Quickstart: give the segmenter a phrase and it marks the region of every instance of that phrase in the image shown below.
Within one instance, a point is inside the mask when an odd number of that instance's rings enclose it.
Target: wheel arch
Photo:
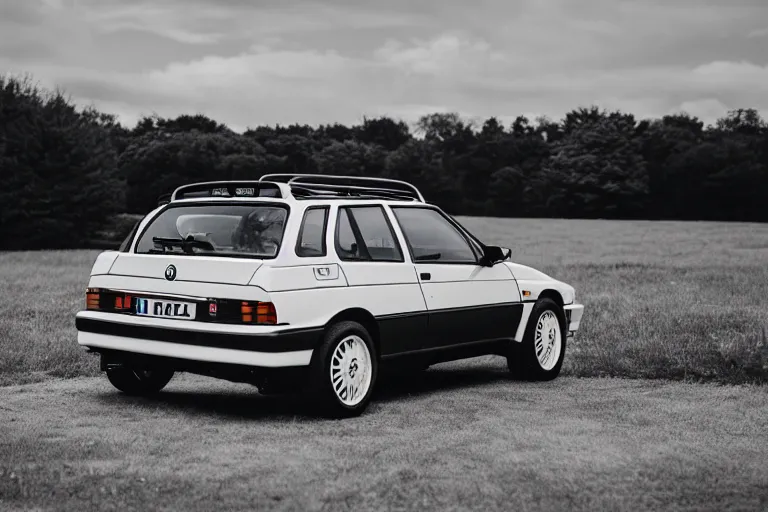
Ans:
[[[363,308],[355,307],[357,308],[349,308],[342,311],[333,316],[326,324],[324,328],[324,334],[332,326],[341,321],[353,321],[363,325],[370,334],[373,341],[376,358],[380,358],[381,351],[380,348],[380,336],[378,323],[374,316],[367,310]]]
[[[546,298],[553,300],[559,308],[559,318],[561,325],[561,331],[563,332],[563,336],[567,336],[568,320],[564,307],[564,299],[559,291],[552,289],[545,289],[538,295],[537,301]]]
[[[549,298],[553,300],[561,309],[564,307],[564,300],[560,292],[556,291],[558,290],[548,288],[543,290],[538,296],[537,300],[544,298]]]

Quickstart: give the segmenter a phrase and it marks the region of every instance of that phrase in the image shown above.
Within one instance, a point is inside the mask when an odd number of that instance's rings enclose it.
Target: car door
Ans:
[[[500,263],[489,267],[480,264],[480,248],[474,244],[458,224],[436,207],[426,205],[410,206],[390,206],[407,245],[425,300],[428,312],[429,343],[432,348],[497,339],[513,338],[518,324],[522,307],[519,289],[512,273],[506,265]]]
[[[406,261],[403,248],[397,238],[387,213],[381,204],[338,206],[335,224],[334,249],[339,259],[341,268],[348,282],[350,306],[362,308],[371,313],[377,321],[381,355],[388,356],[424,348],[427,335],[427,309],[414,267]]]

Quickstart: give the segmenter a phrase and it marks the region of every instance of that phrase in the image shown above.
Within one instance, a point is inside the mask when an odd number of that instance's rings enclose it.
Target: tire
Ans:
[[[547,381],[555,379],[560,373],[566,350],[566,333],[565,316],[563,310],[551,298],[542,298],[536,302],[529,317],[522,342],[512,342],[507,358],[508,367],[513,376],[522,380],[537,381]],[[548,339],[552,339],[552,351],[549,356],[540,358],[538,354],[545,354],[549,346]],[[537,349],[537,338],[541,339],[543,343]]]
[[[378,363],[374,346],[370,334],[361,324],[351,321],[343,321],[333,325],[327,330],[322,344],[314,353],[310,364],[309,387],[309,396],[312,401],[311,405],[320,415],[335,418],[341,418],[359,416],[368,406],[378,375]]]
[[[174,370],[140,370],[128,367],[110,369],[106,371],[107,377],[111,384],[120,391],[129,395],[140,396],[144,396],[154,394],[163,389],[170,381],[174,375]]]

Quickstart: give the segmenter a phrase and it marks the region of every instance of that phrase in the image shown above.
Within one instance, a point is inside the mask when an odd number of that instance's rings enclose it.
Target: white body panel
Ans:
[[[258,286],[268,292],[280,292],[302,290],[318,290],[322,289],[344,287],[348,286],[348,282],[337,263],[330,263],[309,265],[283,267],[264,266],[254,274],[248,285],[253,286]]]
[[[372,292],[369,286],[353,286],[342,288],[329,288],[321,290],[298,290],[270,293],[271,301],[275,304],[280,322],[284,320],[297,328],[324,326],[337,314],[345,310],[354,309],[363,309],[375,317],[404,313],[420,312],[426,309],[418,284],[411,284],[386,286],[379,290]]]
[[[570,322],[568,330],[571,332],[574,332],[578,330],[580,326],[580,322],[583,315],[584,307],[582,304],[573,304],[567,305],[564,309],[570,313]]]
[[[514,341],[518,342],[522,342],[524,338],[525,332],[531,312],[534,306],[534,302],[528,302],[523,304],[523,309],[519,325],[514,338]]]
[[[544,290],[552,290],[556,291],[562,296],[564,304],[572,304],[575,299],[575,291],[573,287],[567,284],[557,280],[537,270],[527,266],[515,263],[508,262],[504,262],[505,266],[510,269],[516,280],[521,291],[526,290],[530,291],[531,295],[527,297],[523,297],[523,300],[536,300]]]
[[[512,273],[503,265],[496,265],[492,267],[485,267],[477,265],[457,264],[432,264],[418,262],[415,266],[421,284],[428,309],[436,310],[503,303],[520,302],[520,294]],[[422,278],[424,274],[430,275],[428,279]]]
[[[231,349],[188,345],[141,339],[83,332],[78,332],[78,343],[83,346],[131,352],[157,356],[170,357],[198,361],[244,365],[272,368],[299,366],[305,366],[309,364],[312,354],[312,350],[273,353],[236,350]]]

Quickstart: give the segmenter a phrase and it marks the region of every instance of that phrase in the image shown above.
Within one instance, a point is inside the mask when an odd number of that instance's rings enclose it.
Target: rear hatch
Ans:
[[[158,317],[164,320],[189,320],[207,322],[247,324],[276,322],[274,308],[266,291],[256,286],[248,286],[254,275],[265,262],[276,257],[281,244],[289,209],[283,203],[255,201],[202,201],[171,203],[150,220],[127,251],[105,255],[103,263],[97,262],[91,276],[88,294],[89,309],[99,312]],[[106,260],[113,256],[115,260],[108,267]]]
[[[257,270],[267,261],[275,258],[281,245],[288,216],[288,207],[280,201],[255,199],[251,200],[220,200],[172,202],[155,215],[137,235],[127,252],[120,252],[110,266],[102,266],[92,277],[92,286],[143,292],[163,293],[202,297],[240,298],[254,291],[248,286]]]
[[[193,256],[120,253],[107,274],[117,276],[143,278],[180,282],[192,282],[222,284],[244,286],[248,284],[256,271],[263,265],[263,260],[214,257],[201,255]]]

